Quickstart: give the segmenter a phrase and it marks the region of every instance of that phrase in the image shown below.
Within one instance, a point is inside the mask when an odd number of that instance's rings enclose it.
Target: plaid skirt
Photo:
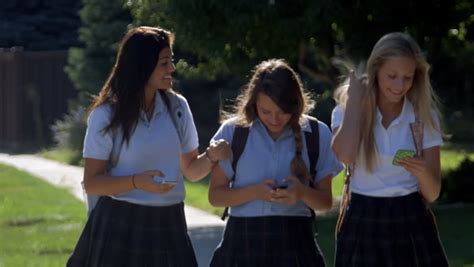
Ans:
[[[113,199],[109,197],[101,197],[89,218],[74,250],[67,263],[68,267],[79,266],[95,267],[102,266],[141,266],[168,266],[172,267],[181,266],[197,266],[196,260],[193,248],[187,232],[183,203],[162,207],[154,207],[139,205]]]
[[[290,267],[301,266],[307,267],[318,266],[325,266],[324,258],[314,238],[312,231],[312,219],[308,217],[276,216],[260,217],[235,217],[231,216],[228,221],[225,229],[222,241],[216,249],[210,263],[211,267],[249,266],[247,267],[264,266],[281,267],[286,266]]]
[[[370,197],[352,193],[350,203],[337,238],[336,245],[335,266],[363,266],[367,267],[374,266],[431,266],[449,266],[445,252],[440,240],[434,216],[422,199],[421,195],[417,192],[406,196],[398,197]]]

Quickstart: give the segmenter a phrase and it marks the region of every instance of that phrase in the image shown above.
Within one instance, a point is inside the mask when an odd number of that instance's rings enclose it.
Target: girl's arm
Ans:
[[[229,188],[230,180],[225,175],[220,166],[216,166],[212,171],[208,195],[209,202],[215,207],[237,206],[247,202],[259,199],[262,200],[271,201],[275,190],[272,189],[274,183],[274,179],[267,179],[258,184],[248,186],[240,188]]]
[[[332,148],[338,160],[347,165],[352,164],[355,160],[358,154],[361,136],[360,135],[360,127],[362,112],[361,104],[363,85],[362,81],[356,78],[353,71],[350,74],[350,81],[348,91],[347,90],[348,98],[345,107],[343,121],[340,127],[333,129],[334,135],[332,142]]]
[[[89,158],[85,158],[84,173],[84,189],[88,194],[97,195],[114,195],[136,189],[140,189],[145,191],[157,193],[163,193],[172,189],[173,185],[160,185],[153,181],[153,176],[163,176],[162,172],[158,170],[152,170],[141,173],[124,176],[111,176],[106,173],[107,160],[101,160]]]
[[[228,143],[225,140],[221,139],[211,143],[205,153],[199,154],[198,149],[195,149],[187,153],[181,155],[181,169],[185,177],[189,180],[194,182],[200,180],[206,176],[212,169],[216,163],[220,160],[228,159],[231,154],[231,149]]]
[[[423,157],[421,158],[413,157],[400,160],[400,164],[408,171],[416,177],[417,177],[421,193],[427,202],[432,202],[436,200],[439,196],[441,188],[440,163],[440,146],[436,146],[423,150]]]

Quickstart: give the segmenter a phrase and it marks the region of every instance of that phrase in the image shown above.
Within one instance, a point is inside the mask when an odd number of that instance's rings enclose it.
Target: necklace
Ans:
[[[151,102],[153,103],[148,106],[149,107],[144,106],[144,110],[147,118],[148,118],[149,121],[153,115],[154,108],[155,106],[155,102]]]

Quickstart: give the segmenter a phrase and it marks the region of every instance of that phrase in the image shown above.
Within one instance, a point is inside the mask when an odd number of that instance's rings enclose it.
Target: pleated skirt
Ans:
[[[339,267],[356,266],[401,266],[405,267],[416,266],[444,267],[449,265],[445,252],[440,240],[434,216],[430,209],[424,202],[419,193],[418,192],[400,197],[371,197],[353,193],[336,242],[335,266]]]
[[[92,267],[107,266],[138,266],[161,266],[172,267],[181,266],[185,267],[197,266],[195,254],[187,232],[183,203],[162,207],[154,207],[139,205],[113,199],[109,197],[101,197],[97,205],[91,214],[83,230],[75,248],[67,263],[67,267],[82,266]]]
[[[307,267],[318,266],[326,266],[323,255],[317,244],[312,231],[312,219],[308,217],[276,216],[260,217],[235,217],[231,216],[228,221],[225,229],[222,241],[216,249],[212,258],[210,266],[213,267],[235,267],[233,266],[246,267],[270,266],[277,267],[288,267],[303,266]]]

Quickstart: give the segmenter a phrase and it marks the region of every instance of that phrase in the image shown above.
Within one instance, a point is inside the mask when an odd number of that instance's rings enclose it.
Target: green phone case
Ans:
[[[412,150],[402,149],[401,149],[397,151],[393,159],[392,164],[396,166],[398,166],[400,165],[398,161],[401,159],[408,157],[412,157],[415,156],[416,152]]]

